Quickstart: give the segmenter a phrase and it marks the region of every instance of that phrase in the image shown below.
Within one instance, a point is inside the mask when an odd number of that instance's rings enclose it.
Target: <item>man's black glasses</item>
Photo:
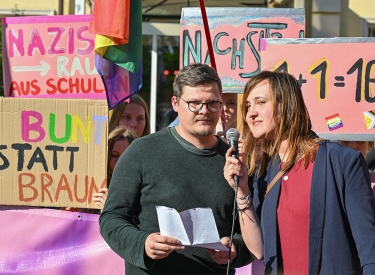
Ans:
[[[206,106],[210,112],[216,112],[220,110],[222,106],[222,102],[220,101],[212,101],[204,103],[203,102],[195,101],[186,101],[180,97],[179,98],[188,104],[188,109],[192,112],[200,112],[205,104]]]

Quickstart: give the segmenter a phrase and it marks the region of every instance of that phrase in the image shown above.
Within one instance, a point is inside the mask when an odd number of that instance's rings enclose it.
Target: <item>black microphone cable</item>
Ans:
[[[230,237],[230,243],[228,257],[227,268],[226,275],[230,274],[229,273],[230,265],[231,250],[233,241],[234,228],[234,224],[236,219],[236,201],[238,189],[238,185],[239,177],[236,175],[234,175],[233,178],[235,186],[235,192],[233,205],[232,220],[232,225]],[[238,140],[240,135],[238,130],[234,128],[232,128],[227,131],[226,135],[229,142],[230,146],[234,148],[232,155],[233,158],[234,156],[237,160],[238,158]]]
[[[234,226],[235,221],[236,217],[236,201],[238,189],[238,181],[236,182],[235,180],[235,191],[233,207],[232,218],[232,224],[230,238],[230,247],[229,251],[228,256],[227,268],[226,275],[229,275],[230,264],[231,250],[232,244],[233,242]]]

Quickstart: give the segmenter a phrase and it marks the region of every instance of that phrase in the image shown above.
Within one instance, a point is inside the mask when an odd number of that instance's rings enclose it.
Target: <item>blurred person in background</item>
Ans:
[[[101,209],[103,209],[108,193],[108,188],[110,184],[114,168],[119,158],[122,154],[137,137],[136,133],[132,130],[129,129],[125,126],[118,126],[109,134],[108,141],[108,147],[107,170],[107,188],[101,188],[98,192],[93,194],[93,200],[97,206]]]
[[[116,106],[113,110],[109,123],[109,132],[113,131],[116,127],[122,125],[127,127],[135,131],[138,137],[142,137],[150,134],[150,120],[148,108],[146,103],[138,94],[134,95],[128,100],[130,102],[123,102]]]
[[[228,93],[224,91],[223,92],[223,109],[225,118],[226,130],[230,129],[231,128],[237,128],[237,97],[238,97],[236,93]],[[225,136],[226,133],[223,131],[222,120],[220,119],[216,127],[216,135],[221,136]]]

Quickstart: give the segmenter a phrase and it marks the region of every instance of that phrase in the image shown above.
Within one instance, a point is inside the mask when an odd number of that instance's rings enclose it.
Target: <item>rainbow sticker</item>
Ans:
[[[364,112],[364,117],[367,129],[370,129],[375,128],[375,110],[370,110],[372,111]]]
[[[343,127],[343,123],[338,113],[331,116],[325,118],[326,120],[327,125],[330,131],[335,130],[339,128]]]

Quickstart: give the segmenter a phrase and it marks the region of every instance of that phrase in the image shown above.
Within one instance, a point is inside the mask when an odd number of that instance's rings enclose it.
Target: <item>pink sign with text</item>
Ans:
[[[50,16],[16,17],[2,18],[2,24],[3,31],[2,35],[4,79],[4,93],[6,97],[60,98],[78,98],[107,99],[103,83],[95,68],[94,60],[95,54],[94,50],[95,36],[88,31],[91,15],[69,15],[67,16]]]
[[[248,79],[260,71],[261,67],[261,57],[259,54],[261,38],[280,38],[284,37],[293,38],[304,37],[305,23],[305,14],[304,9],[278,9],[256,8],[207,8],[207,16],[217,69],[222,82],[224,92],[225,91],[243,92],[243,88]],[[181,67],[193,63],[202,63],[209,64],[210,62],[201,13],[199,8],[183,8],[180,25],[180,59]]]
[[[261,65],[264,70],[285,70],[294,75],[299,81],[308,110],[312,121],[313,129],[320,136],[325,138],[349,140],[375,140],[375,38],[328,38],[324,39],[284,39],[278,40],[264,39],[261,54]]]

